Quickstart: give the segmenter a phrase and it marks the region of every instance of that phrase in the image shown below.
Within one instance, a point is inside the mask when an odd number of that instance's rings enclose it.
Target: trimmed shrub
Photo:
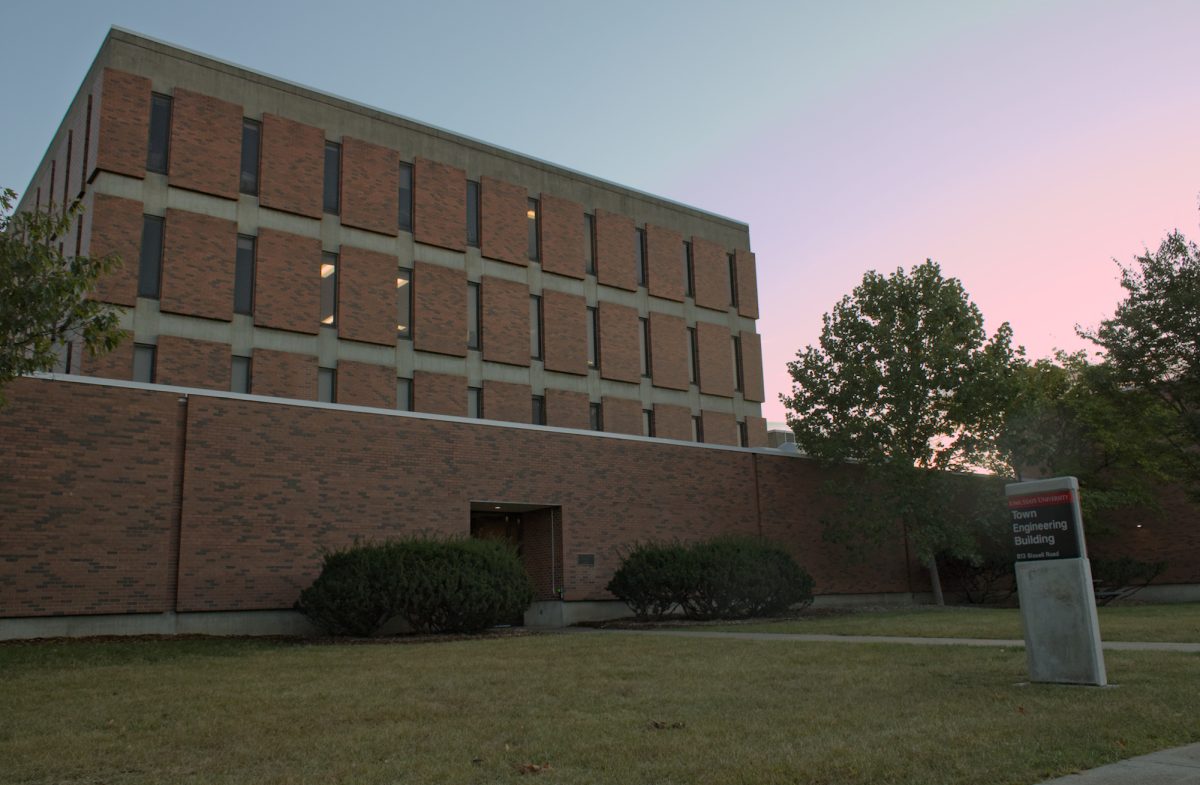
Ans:
[[[312,585],[303,591],[297,606],[312,622],[334,635],[370,636],[394,618],[401,617],[417,632],[477,632],[518,617],[534,599],[531,583],[514,550],[502,542],[470,539],[435,540],[415,538],[359,545],[325,555],[322,571]]]
[[[620,566],[607,586],[608,591],[627,603],[638,619],[643,621],[661,618],[672,611],[684,598],[693,579],[689,550],[680,544],[649,543],[635,545],[624,557]]]

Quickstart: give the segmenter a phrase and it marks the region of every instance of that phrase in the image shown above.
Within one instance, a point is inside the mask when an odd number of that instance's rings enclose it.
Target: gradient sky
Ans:
[[[870,269],[891,270],[932,258],[961,280],[993,328],[1007,319],[1032,358],[1083,346],[1073,327],[1098,324],[1120,299],[1115,258],[1125,262],[1175,228],[1198,238],[1200,178],[1200,1],[1083,2],[708,2],[693,0],[354,2],[5,2],[0,33],[7,73],[0,184],[23,190],[110,25],[115,25],[749,223],[757,259],[769,420],[784,419],[778,395],[791,387],[784,364],[819,335],[822,315]]]

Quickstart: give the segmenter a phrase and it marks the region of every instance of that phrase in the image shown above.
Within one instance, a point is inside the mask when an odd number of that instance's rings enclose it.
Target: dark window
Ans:
[[[641,376],[646,377],[651,376],[651,347],[648,318],[640,318],[640,342]]]
[[[584,246],[585,252],[585,272],[592,275],[596,275],[595,258],[595,220],[593,215],[585,213],[584,217],[585,229]]]
[[[699,361],[697,332],[695,327],[688,327],[689,355],[689,383],[699,385]]]
[[[261,127],[259,122],[247,119],[243,120],[240,179],[240,192],[255,196],[258,192],[259,166]]]
[[[467,181],[467,245],[473,247],[479,247],[480,243],[480,184],[475,181]]]
[[[340,165],[341,149],[340,144],[326,141],[325,146],[324,177],[324,187],[323,191],[324,209],[325,213],[338,214],[340,209]]]
[[[733,335],[732,340],[733,364],[734,368],[735,390],[740,391],[743,389],[743,364],[740,337]]]
[[[235,267],[234,307],[234,313],[249,315],[253,313],[253,293],[256,240],[253,236],[239,235],[237,239],[237,247]]]
[[[643,435],[650,437],[655,437],[655,429],[654,414],[652,410],[647,409],[643,411]]]
[[[695,287],[693,258],[692,251],[692,244],[688,241],[683,241],[683,256],[685,292],[685,296],[694,296]]]
[[[740,421],[736,424],[738,425],[739,445],[741,447],[749,447],[748,440],[748,430],[747,425],[744,421]]]
[[[412,335],[411,323],[412,305],[412,288],[411,284],[412,274],[410,270],[402,268],[398,270],[396,282],[397,290],[397,337],[411,339]]]
[[[587,307],[587,324],[588,364],[589,368],[599,368],[600,357],[599,324],[598,309],[595,307]]]
[[[156,349],[155,345],[135,344],[133,363],[133,382],[154,383],[156,379]]]
[[[692,416],[692,431],[693,441],[700,443],[704,442],[704,438],[702,418],[699,416]]]
[[[318,368],[318,401],[323,402],[331,403],[336,401],[336,370],[329,368]]]
[[[539,258],[539,249],[540,221],[539,200],[531,198],[527,201],[528,249],[528,258],[536,262]]]
[[[171,97],[154,93],[152,96],[149,129],[148,153],[146,167],[148,171],[165,174],[168,170],[168,154],[171,112]]]
[[[728,265],[730,298],[730,304],[735,307],[739,305],[739,297],[737,283],[737,271],[735,254],[728,254]]]
[[[250,393],[251,387],[251,357],[239,356],[234,355],[232,359],[231,384],[231,391],[238,393]]]
[[[543,330],[542,299],[539,295],[530,295],[531,353],[531,358],[537,360],[543,359],[543,339],[542,334]]]
[[[590,403],[590,428],[594,431],[603,431],[603,412],[601,403]]]
[[[92,117],[92,104],[93,100],[92,95],[89,94],[87,101],[84,142],[83,146],[80,188],[80,193],[82,193],[86,186],[88,173],[88,158],[90,150],[90,144]]]
[[[635,261],[637,282],[638,286],[645,286],[647,282],[646,257],[646,234],[644,229],[636,229],[635,244]]]
[[[338,255],[334,253],[323,252],[320,270],[321,279],[320,296],[320,324],[327,326],[336,326],[337,288],[337,275]]]
[[[412,232],[413,224],[413,165],[401,162],[399,172],[399,229]]]
[[[144,215],[142,241],[139,264],[138,287],[138,296],[156,299],[160,298],[160,290],[162,266],[162,256],[164,233],[164,221],[163,217]]]
[[[71,163],[73,151],[73,131],[68,130],[66,153],[64,171],[64,178],[63,195],[64,209],[71,200],[70,185],[70,179]]]
[[[468,349],[481,349],[482,342],[481,327],[481,297],[480,284],[476,282],[468,282],[468,312],[467,316],[468,338]]]
[[[479,419],[483,419],[484,414],[483,389],[475,387],[468,387],[468,416]]]
[[[413,396],[412,380],[407,378],[397,378],[397,394],[396,398],[397,404],[397,409],[403,411],[413,411],[413,405],[412,394]]]
[[[544,396],[532,396],[532,423],[536,425],[546,425],[545,414],[545,400]]]

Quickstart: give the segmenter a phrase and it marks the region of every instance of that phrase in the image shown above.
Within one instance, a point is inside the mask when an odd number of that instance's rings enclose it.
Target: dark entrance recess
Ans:
[[[472,501],[470,516],[470,530],[472,538],[504,540],[515,548],[532,581],[536,601],[563,600],[562,519],[561,507],[532,504],[507,503],[498,501]]]

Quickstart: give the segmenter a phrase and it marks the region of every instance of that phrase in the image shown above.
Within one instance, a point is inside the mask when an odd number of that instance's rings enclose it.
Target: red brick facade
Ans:
[[[483,346],[483,358],[488,361],[528,367],[531,360],[530,294],[527,284],[484,276],[481,283]]]
[[[761,402],[765,401],[765,394],[762,364],[761,338],[758,334],[743,332],[739,333],[742,356],[743,378],[743,397],[749,401]]]
[[[181,210],[168,209],[165,218],[160,307],[161,311],[226,321],[232,320],[233,312],[233,295],[237,237],[237,224],[233,221]]]
[[[733,348],[729,329],[720,325],[700,321],[697,325],[697,339],[699,350],[699,386],[702,393],[732,398],[734,388]]]
[[[587,359],[588,353],[586,327],[587,312],[585,299],[580,296],[545,289],[542,303],[544,327],[544,365],[547,370],[583,375],[587,373]]]
[[[417,242],[459,251],[465,250],[466,232],[466,180],[464,171],[455,167],[420,158],[414,160],[414,238]]]
[[[413,389],[414,407],[416,411],[435,414],[441,414],[462,417],[467,416],[467,380],[460,376],[427,372],[418,370],[413,374]]]
[[[115,379],[128,381],[132,379],[134,348],[134,343],[131,333],[126,332],[124,338],[113,351],[96,356],[84,351],[81,361],[79,373],[83,375],[101,378]]]
[[[635,262],[635,241],[636,237],[633,220],[626,216],[598,209],[595,216],[596,236],[596,264],[599,283],[632,291],[637,289]]]
[[[727,252],[719,245],[699,237],[692,237],[692,246],[695,288],[695,301],[697,306],[724,311],[730,307],[729,271]]]
[[[590,408],[588,394],[556,389],[546,389],[545,394],[547,425],[552,427],[571,428],[585,430],[590,428]]]
[[[738,311],[739,315],[754,319],[759,319],[759,311],[755,257],[753,253],[743,249],[737,249],[735,256],[735,264],[738,281],[738,294],[739,298]]]
[[[600,373],[603,378],[634,383],[638,383],[641,377],[640,328],[638,313],[635,308],[608,302],[599,302],[599,310],[601,359],[600,364]]]
[[[747,426],[748,442],[747,446],[753,448],[761,448],[769,446],[768,435],[767,422],[765,418],[759,416],[747,415],[745,421]]]
[[[654,225],[646,225],[648,290],[650,295],[682,302],[684,298],[685,269],[683,261],[682,235],[678,232]]]
[[[116,269],[97,281],[91,296],[100,301],[129,306],[136,304],[143,219],[142,202],[104,194],[89,194],[83,219],[84,255],[99,257],[115,254],[122,260]]]
[[[643,411],[641,401],[605,395],[602,399],[603,427],[605,432],[635,435],[643,435]]]
[[[399,189],[399,154],[394,150],[350,137],[343,137],[342,148],[341,222],[346,225],[392,236],[398,235]]]
[[[325,132],[321,129],[271,114],[264,114],[262,118],[259,199],[262,206],[313,218],[320,218],[323,212],[324,154]]]
[[[170,185],[234,200],[238,197],[243,118],[242,106],[181,88],[173,91],[169,163]]]
[[[541,264],[543,271],[580,279],[584,278],[585,235],[583,209],[581,205],[571,200],[543,193],[540,201],[541,217]]]
[[[311,334],[318,334],[320,324],[320,289],[321,241],[316,238],[306,237],[264,228],[260,229],[257,241],[255,269],[255,296],[254,323],[260,326]]]
[[[690,409],[684,406],[665,404],[655,404],[654,408],[655,426],[655,435],[660,438],[673,439],[685,441],[692,441],[692,415]]]
[[[97,132],[93,142],[96,146],[95,168],[140,179],[144,177],[147,154],[151,92],[151,81],[147,78],[112,69],[104,68],[97,97],[93,102],[93,116],[98,118]]]
[[[483,411],[484,419],[499,420],[522,423],[530,423],[532,415],[532,393],[529,385],[517,384],[488,380],[484,382],[483,391],[484,398]]]
[[[726,412],[720,412],[704,409],[701,413],[704,441],[705,443],[737,446],[739,443],[738,428],[733,414]]]
[[[229,390],[232,358],[230,345],[221,343],[181,338],[163,335],[159,337],[156,352],[156,381],[162,384],[220,390]]]
[[[657,312],[650,312],[649,320],[651,343],[652,382],[654,386],[679,390],[687,390],[689,386],[689,349],[687,327],[682,318]]]
[[[396,380],[395,369],[391,367],[351,361],[340,360],[336,369],[336,399],[338,403],[392,409],[396,408]]]
[[[524,188],[494,178],[484,177],[480,180],[481,198],[481,254],[485,257],[523,266],[528,265],[528,195]]]
[[[317,396],[318,363],[316,357],[293,353],[262,349],[254,349],[252,357],[253,377],[251,383],[252,394],[307,400],[315,400]]]
[[[413,335],[414,349],[453,356],[467,356],[467,282],[464,272],[417,261],[413,274]]]
[[[395,346],[397,331],[397,260],[394,256],[343,245],[338,262],[337,277],[338,295],[337,322],[339,337],[350,340],[389,346]]]

